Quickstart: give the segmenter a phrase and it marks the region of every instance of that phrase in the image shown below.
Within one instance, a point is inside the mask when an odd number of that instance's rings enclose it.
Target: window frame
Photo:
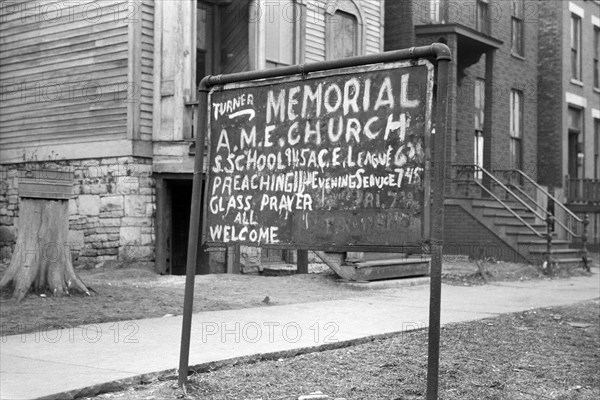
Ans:
[[[600,26],[593,25],[594,30],[593,35],[593,43],[594,47],[593,56],[593,72],[594,88],[600,89]]]
[[[300,39],[299,38],[300,34],[298,30],[299,25],[299,21],[304,13],[298,12],[298,8],[302,5],[296,0],[286,0],[286,4],[281,8],[277,7],[279,11],[275,16],[283,17],[283,7],[288,7],[288,4],[291,4],[293,8],[293,20],[291,24],[291,34],[293,46],[291,50],[291,59],[290,63],[282,61],[280,57],[278,60],[270,59],[268,53],[269,46],[268,41],[270,36],[269,33],[269,15],[265,14],[261,19],[264,24],[264,56],[263,54],[264,60],[265,68],[270,68],[293,65],[299,62],[299,56],[298,51]],[[281,31],[280,29],[278,37],[281,37]],[[278,6],[281,5],[281,2],[277,2]],[[281,29],[281,24],[278,24],[279,28]]]
[[[582,78],[582,24],[583,19],[578,15],[574,13],[571,13],[570,24],[570,50],[571,72],[571,79],[581,82]]]
[[[475,112],[474,115],[474,130],[473,153],[473,158],[474,164],[483,167],[484,149],[485,142],[484,135],[485,100],[485,80],[481,78],[477,78],[474,85],[474,95],[473,108]],[[482,180],[482,171],[477,171],[475,175],[475,179]]]
[[[600,119],[594,117],[594,179],[600,179]]]
[[[264,3],[268,1],[270,5],[275,0],[251,0],[249,12],[250,16],[248,24],[250,42],[249,47],[249,64],[251,70],[260,70],[268,68],[266,51],[267,31],[266,20],[263,16]],[[304,63],[304,40],[300,40],[304,35],[304,31],[306,24],[306,4],[304,0],[289,0],[294,6],[293,42],[294,47],[292,64],[300,64]]]
[[[523,163],[523,138],[524,122],[523,118],[524,114],[524,96],[522,91],[517,89],[511,89],[510,95],[509,130],[510,141],[509,152],[510,166],[514,169],[522,169]],[[519,103],[517,108],[516,99],[518,99]],[[518,117],[518,121],[516,121],[516,117]]]
[[[220,47],[220,37],[215,32],[214,26],[219,16],[219,11],[217,6],[207,1],[196,0],[196,38],[194,46],[196,51],[196,56],[195,60],[196,64],[196,85],[198,85],[201,78],[207,75],[216,73],[220,62],[217,58],[218,54],[215,49]],[[204,70],[200,71],[198,67],[199,62],[198,57],[201,48],[198,47],[200,39],[200,31],[201,27],[200,20],[202,16],[202,12],[204,12],[205,22],[204,20],[205,27],[204,38],[205,48],[203,50],[205,54]]]
[[[355,44],[356,48],[355,55],[364,55],[366,50],[365,28],[363,11],[355,0],[346,0],[346,1],[330,3],[336,5],[333,7],[326,7],[324,16],[325,26],[325,60],[331,60],[332,51],[336,44],[336,42],[329,33],[328,21],[339,11],[352,15],[356,21],[356,31],[357,35]]]
[[[438,24],[443,23],[442,12],[442,4],[443,0],[429,0],[428,5],[429,5],[428,14],[428,18],[430,23],[434,24]]]
[[[477,0],[476,7],[476,29],[477,31],[487,35],[491,35],[491,22],[489,16],[489,0]]]
[[[524,44],[525,29],[524,18],[524,11],[525,9],[524,0],[511,0],[511,54],[520,57],[525,57]]]
[[[569,103],[567,109],[567,146],[569,146],[569,141],[571,136],[576,136],[577,140],[577,151],[575,163],[576,163],[576,176],[571,176],[570,163],[570,159],[567,160],[567,171],[570,178],[582,179],[585,175],[585,164],[584,159],[580,158],[580,154],[584,155],[585,143],[585,108],[580,106]],[[578,118],[577,119],[579,126],[570,124],[572,119],[570,115],[571,110],[578,114]],[[569,148],[567,154],[569,158],[570,154]]]

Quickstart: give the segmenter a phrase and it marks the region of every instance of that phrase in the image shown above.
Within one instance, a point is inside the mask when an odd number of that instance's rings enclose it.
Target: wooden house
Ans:
[[[32,0],[0,3],[0,172],[2,179],[0,186],[0,244],[7,255],[19,248],[14,243],[18,205],[18,170],[37,168],[52,168],[74,171],[75,179],[70,207],[70,247],[82,262],[125,260],[154,263],[156,271],[163,273],[184,273],[186,256],[194,149],[193,115],[205,110],[197,110],[196,87],[202,76],[311,62],[383,51],[384,0],[201,0],[183,1],[119,0],[46,3]],[[241,265],[288,261],[291,256],[280,250],[240,248],[206,254],[210,272],[234,271]]]

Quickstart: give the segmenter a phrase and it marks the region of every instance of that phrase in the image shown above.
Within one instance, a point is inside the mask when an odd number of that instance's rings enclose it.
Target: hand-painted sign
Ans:
[[[316,249],[347,248],[353,246],[418,246],[429,237],[429,159],[433,81],[433,65],[424,59],[413,62],[397,62],[314,73],[307,75],[251,81],[213,87],[209,95],[209,152],[208,185],[205,195],[205,227],[202,240],[208,245],[234,243]]]

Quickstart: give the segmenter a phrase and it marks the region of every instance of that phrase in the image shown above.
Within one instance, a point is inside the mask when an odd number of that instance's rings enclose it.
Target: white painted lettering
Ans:
[[[270,124],[274,118],[280,117],[280,121],[283,122],[285,117],[285,89],[281,89],[276,101],[272,89],[268,93],[268,98],[266,110],[266,123]]]

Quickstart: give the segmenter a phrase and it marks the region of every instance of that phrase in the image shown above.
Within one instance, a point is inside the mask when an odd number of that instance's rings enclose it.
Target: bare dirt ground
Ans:
[[[7,290],[0,293],[0,318],[3,336],[35,330],[40,327],[55,328],[113,321],[149,318],[183,314],[185,276],[161,276],[150,270],[133,265],[127,267],[88,269],[76,271],[84,282],[95,291],[90,297],[77,294],[67,297],[54,298],[44,293],[30,293],[20,305],[10,298]],[[267,295],[271,304],[286,304],[330,300],[360,295],[357,291],[336,282],[337,276],[332,273],[325,272],[316,274],[284,276],[236,275],[226,274],[195,276],[194,311],[237,309],[260,306]]]
[[[442,271],[443,282],[447,284],[458,285],[480,285],[495,281],[524,281],[536,279],[561,279],[576,276],[584,276],[588,274],[583,268],[569,267],[565,267],[557,268],[551,276],[546,275],[539,266],[490,260],[469,261],[465,257],[444,259]],[[485,279],[481,273],[481,269],[486,276]],[[593,265],[598,266],[598,260]],[[597,259],[597,253],[594,257]]]
[[[12,300],[8,291],[0,292],[0,332],[2,336],[29,332],[45,328],[71,327],[86,324],[157,317],[183,314],[185,276],[161,276],[152,271],[135,265],[110,264],[109,267],[78,269],[77,272],[84,282],[95,291],[91,297],[75,294],[71,296],[55,298],[45,293],[30,293],[19,305]],[[289,304],[331,300],[368,295],[370,291],[366,291],[341,284],[337,276],[322,264],[311,264],[311,274],[283,276],[234,275],[228,274],[196,276],[194,303],[194,312],[245,308],[261,306],[264,299],[268,296],[271,304]],[[447,258],[443,264],[443,279],[445,283],[463,285],[486,284],[475,263],[463,258]],[[535,266],[521,264],[501,263],[486,261],[482,265],[491,280],[549,279]],[[561,276],[584,274],[583,269],[562,271]],[[5,272],[6,262],[0,265],[0,275]]]

